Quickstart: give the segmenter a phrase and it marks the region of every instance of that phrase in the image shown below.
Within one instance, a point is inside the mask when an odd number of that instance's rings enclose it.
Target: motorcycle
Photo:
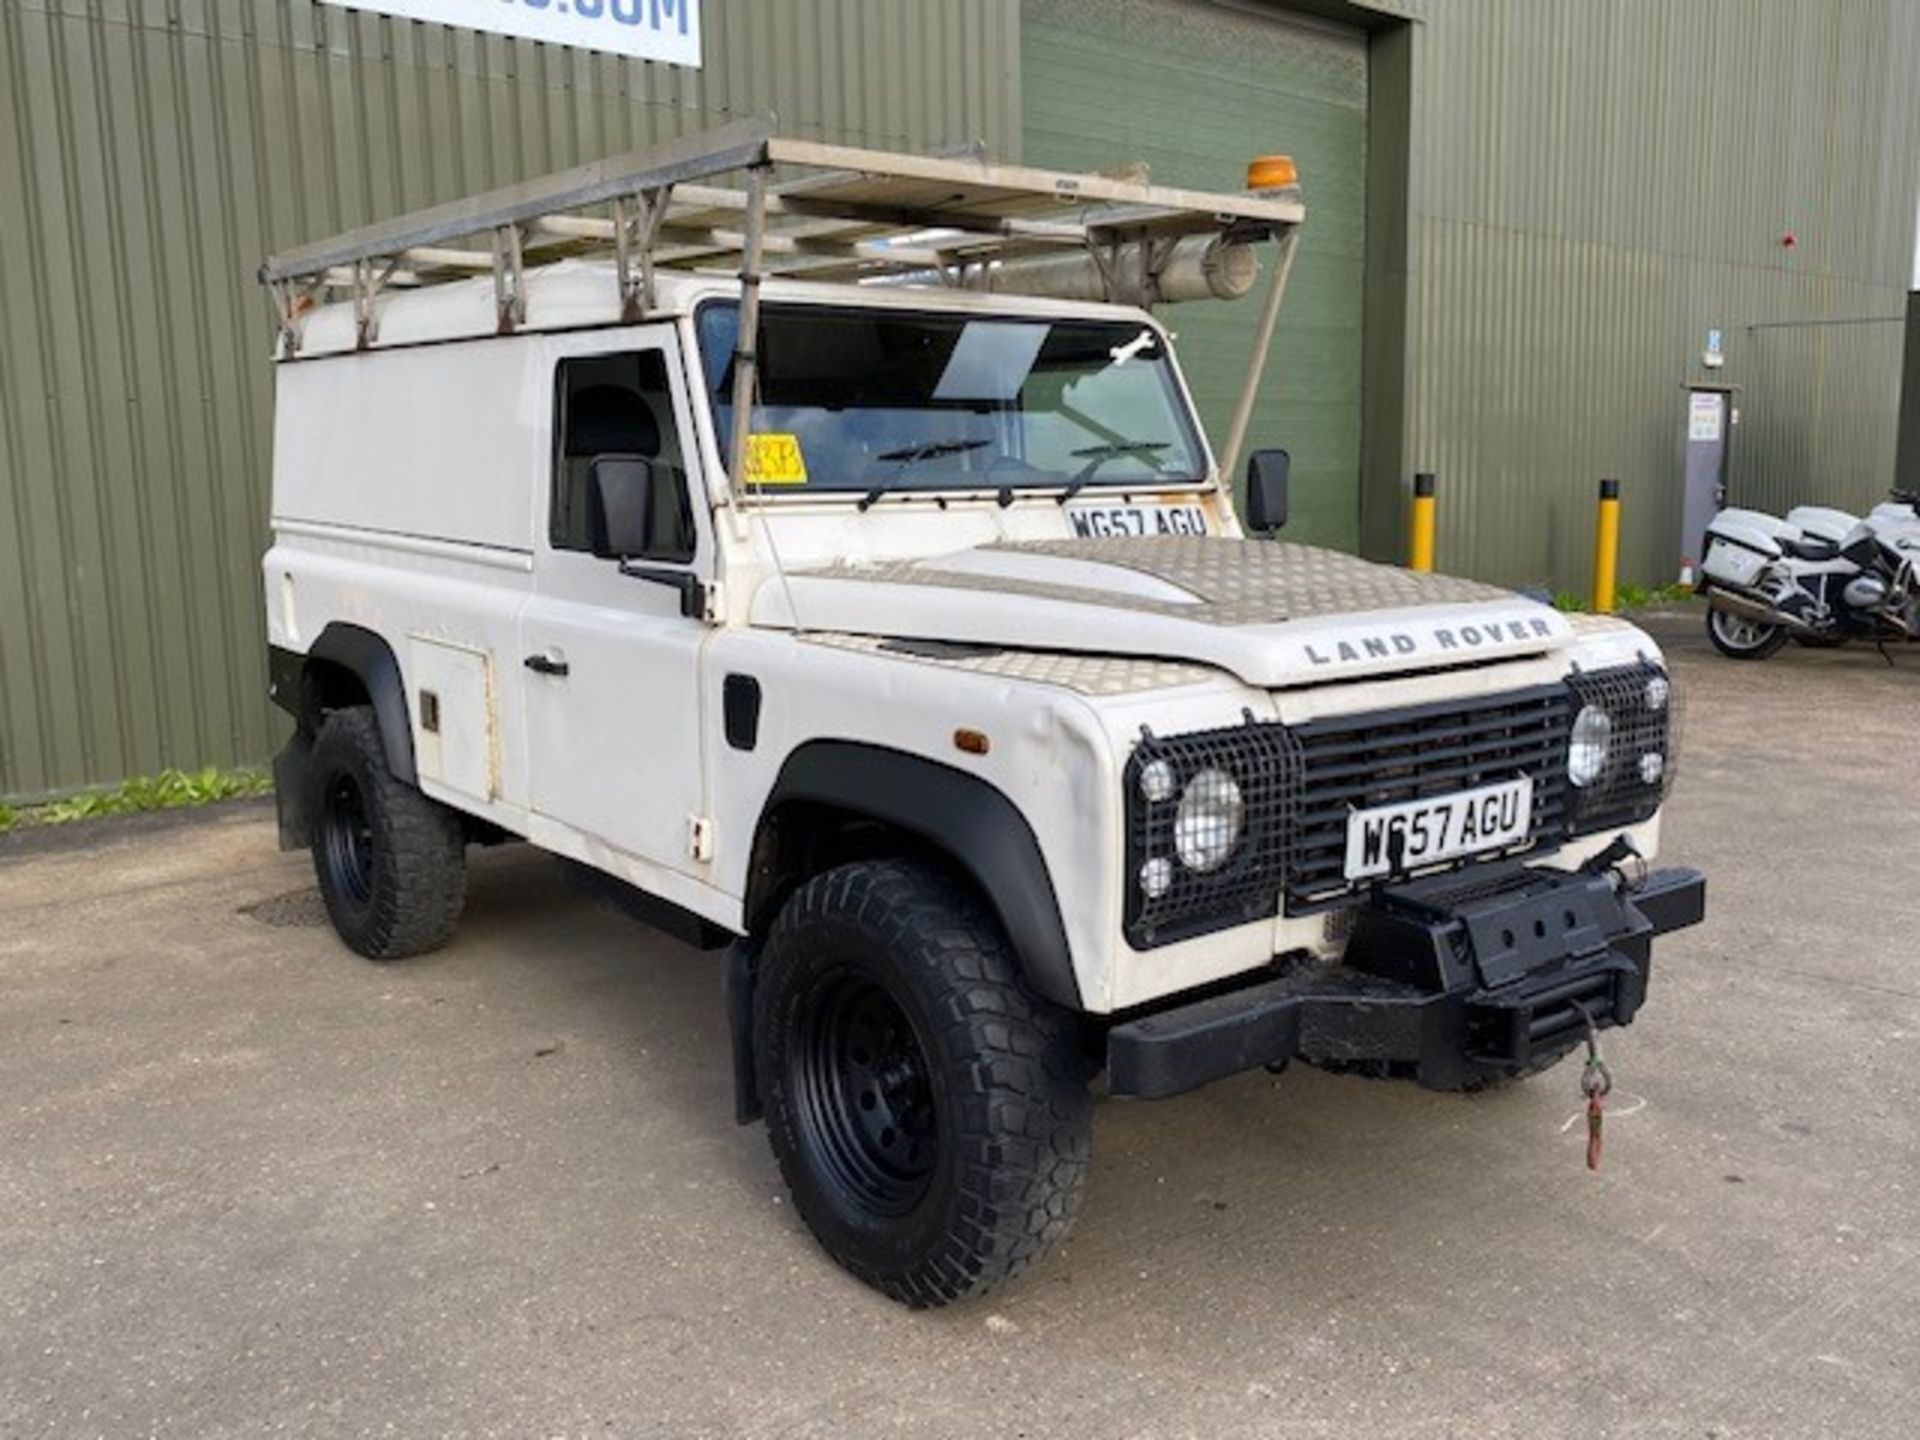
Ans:
[[[1795,508],[1782,520],[1758,511],[1731,508],[1720,511],[1707,528],[1705,555],[1696,589],[1708,602],[1707,630],[1714,647],[1729,658],[1758,661],[1774,654],[1791,639],[1820,648],[1863,639],[1882,645],[1889,641],[1920,639],[1920,492],[1896,490],[1864,518],[1816,505]]]

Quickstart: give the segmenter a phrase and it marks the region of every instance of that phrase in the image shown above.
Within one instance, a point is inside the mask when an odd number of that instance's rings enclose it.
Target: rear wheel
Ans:
[[[362,706],[335,711],[326,718],[315,741],[309,769],[309,813],[313,819],[312,851],[319,888],[333,927],[349,947],[370,959],[393,960],[437,949],[451,936],[464,902],[466,880],[463,818],[391,775],[372,709]]]
[[[913,1307],[941,1305],[982,1292],[1020,1272],[1067,1231],[1078,1204],[1090,1144],[1091,1100],[1072,1018],[1026,991],[1000,929],[968,890],[940,872],[891,860],[846,865],[809,881],[789,900],[769,932],[761,960],[754,1019],[756,1062],[771,1144],[800,1215],[833,1258],[865,1283]]]
[[[1783,627],[1756,621],[1716,608],[1710,608],[1707,617],[1707,629],[1710,640],[1717,650],[1730,658],[1744,660],[1761,660],[1773,655],[1786,643],[1789,634]]]

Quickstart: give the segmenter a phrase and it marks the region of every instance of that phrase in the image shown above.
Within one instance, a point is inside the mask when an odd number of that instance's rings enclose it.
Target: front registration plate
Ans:
[[[1404,872],[1424,866],[1525,842],[1531,826],[1533,781],[1525,775],[1519,779],[1427,799],[1355,811],[1348,818],[1345,873],[1350,880]]]
[[[1196,505],[1119,506],[1070,506],[1066,513],[1075,538],[1098,538],[1167,535],[1203,535],[1208,534],[1204,510]]]

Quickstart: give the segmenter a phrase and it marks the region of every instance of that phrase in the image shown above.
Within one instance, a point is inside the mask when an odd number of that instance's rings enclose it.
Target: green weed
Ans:
[[[1694,594],[1690,587],[1676,583],[1655,587],[1649,587],[1635,584],[1623,584],[1616,591],[1615,610],[1627,611],[1685,603]],[[1586,613],[1590,608],[1589,602],[1575,592],[1563,590],[1555,594],[1552,603],[1557,610],[1570,613]]]
[[[1691,587],[1677,583],[1672,583],[1652,588],[1635,585],[1623,585],[1617,594],[1619,609],[1639,609],[1686,603],[1693,595]]]
[[[202,806],[224,800],[269,793],[272,781],[267,772],[250,769],[224,770],[213,766],[192,773],[170,768],[156,775],[131,778],[110,789],[83,792],[41,805],[17,808],[0,804],[0,831],[24,825],[58,825],[109,816]]]

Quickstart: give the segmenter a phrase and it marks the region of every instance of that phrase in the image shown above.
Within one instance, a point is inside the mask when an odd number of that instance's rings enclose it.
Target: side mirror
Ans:
[[[1283,527],[1287,520],[1290,461],[1289,452],[1283,449],[1268,449],[1253,452],[1248,459],[1244,513],[1246,527],[1254,533],[1269,534]]]
[[[608,454],[593,458],[586,475],[586,514],[591,552],[598,558],[622,559],[648,554],[652,545],[653,489],[656,477],[654,461],[641,456]]]

